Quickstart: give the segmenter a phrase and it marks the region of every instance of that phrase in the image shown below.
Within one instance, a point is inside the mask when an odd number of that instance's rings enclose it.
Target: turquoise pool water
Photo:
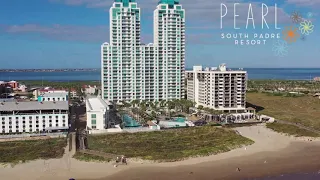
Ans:
[[[176,121],[179,122],[185,122],[186,119],[183,117],[178,117],[173,119]]]
[[[123,115],[123,120],[126,128],[127,127],[137,127],[141,126],[137,121],[128,115],[126,114]]]

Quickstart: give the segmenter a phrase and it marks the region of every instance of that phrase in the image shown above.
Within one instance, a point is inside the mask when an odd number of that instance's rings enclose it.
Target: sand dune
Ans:
[[[123,166],[113,167],[113,163],[96,163],[82,162],[71,158],[72,154],[67,151],[65,155],[60,159],[38,160],[23,164],[19,164],[13,167],[0,167],[0,171],[1,179],[8,180],[36,180],[40,179],[53,180],[68,180],[69,178],[82,179],[130,179],[155,179],[155,176],[162,179],[191,179],[208,179],[212,178],[211,173],[215,172],[215,178],[224,177],[226,173],[231,177],[238,165],[247,169],[251,164],[251,170],[262,167],[256,167],[254,163],[263,164],[271,169],[276,168],[272,173],[280,173],[281,170],[286,171],[284,167],[288,167],[288,165],[296,162],[292,160],[293,155],[298,161],[295,166],[289,165],[291,170],[298,166],[308,167],[304,164],[308,161],[312,165],[320,164],[320,160],[314,161],[313,155],[320,157],[320,152],[313,150],[313,146],[319,148],[320,143],[319,139],[313,139],[313,141],[307,141],[309,138],[296,138],[283,135],[272,131],[261,125],[257,126],[236,128],[242,135],[256,141],[253,145],[237,149],[221,154],[204,157],[193,158],[178,162],[164,163],[157,163],[139,160],[129,159],[127,166]],[[282,157],[282,163],[281,168],[277,166],[275,162]],[[247,170],[234,175],[239,178],[241,174],[247,177],[243,172],[250,172]],[[258,170],[250,173],[252,176],[256,173],[262,175]],[[305,158],[301,157],[304,153]],[[308,147],[308,151],[304,150]]]

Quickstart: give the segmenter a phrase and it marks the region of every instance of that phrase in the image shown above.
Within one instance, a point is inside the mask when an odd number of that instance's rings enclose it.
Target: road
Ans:
[[[70,122],[71,126],[69,131],[72,132],[76,132],[76,129],[86,129],[86,109],[84,104],[73,103],[70,107]]]

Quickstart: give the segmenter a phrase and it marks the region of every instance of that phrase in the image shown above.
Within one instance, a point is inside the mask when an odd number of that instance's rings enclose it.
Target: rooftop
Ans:
[[[69,92],[54,92],[50,93],[45,93],[39,96],[46,97],[63,97],[69,94],[67,93]]]
[[[130,2],[135,2],[135,0],[116,0],[113,2],[122,2],[124,7],[128,7]]]
[[[157,4],[165,4],[172,5],[179,4],[179,1],[181,0],[159,0],[159,3]]]
[[[88,98],[86,102],[87,107],[87,111],[99,111],[107,109],[109,105],[112,105],[108,102],[107,102],[100,97],[96,97],[92,98]]]
[[[202,68],[202,66],[193,66],[193,70],[191,71],[185,71],[188,72],[193,72],[197,71],[204,72],[225,72],[229,71],[228,72],[232,71],[243,72],[247,72],[242,69],[244,68],[232,69],[228,68],[227,69],[226,64],[220,64],[219,67],[208,67]]]
[[[52,109],[59,110],[67,110],[69,109],[68,102],[64,101],[53,102],[49,101],[40,102],[34,101],[27,101],[25,102],[4,102],[0,103],[0,111],[22,111],[41,110],[54,110]]]

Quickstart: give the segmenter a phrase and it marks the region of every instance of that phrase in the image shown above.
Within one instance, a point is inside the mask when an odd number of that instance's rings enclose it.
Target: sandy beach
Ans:
[[[74,152],[66,152],[63,158],[59,159],[41,160],[34,161],[24,164],[19,164],[13,167],[0,167],[0,174],[3,179],[18,180],[22,179],[27,180],[35,180],[39,179],[54,180],[67,180],[72,177],[78,180],[92,180],[97,179],[101,180],[124,179],[191,179],[231,179],[237,179],[258,177],[275,175],[280,174],[304,172],[318,172],[320,169],[320,140],[308,138],[297,138],[283,135],[266,128],[262,125],[257,126],[236,128],[240,134],[255,141],[253,145],[236,149],[225,153],[203,157],[191,158],[183,161],[168,163],[157,163],[139,160],[129,159],[127,166],[123,165],[117,167],[113,167],[113,163],[96,163],[82,162],[71,158]],[[239,167],[241,171],[235,171]]]

